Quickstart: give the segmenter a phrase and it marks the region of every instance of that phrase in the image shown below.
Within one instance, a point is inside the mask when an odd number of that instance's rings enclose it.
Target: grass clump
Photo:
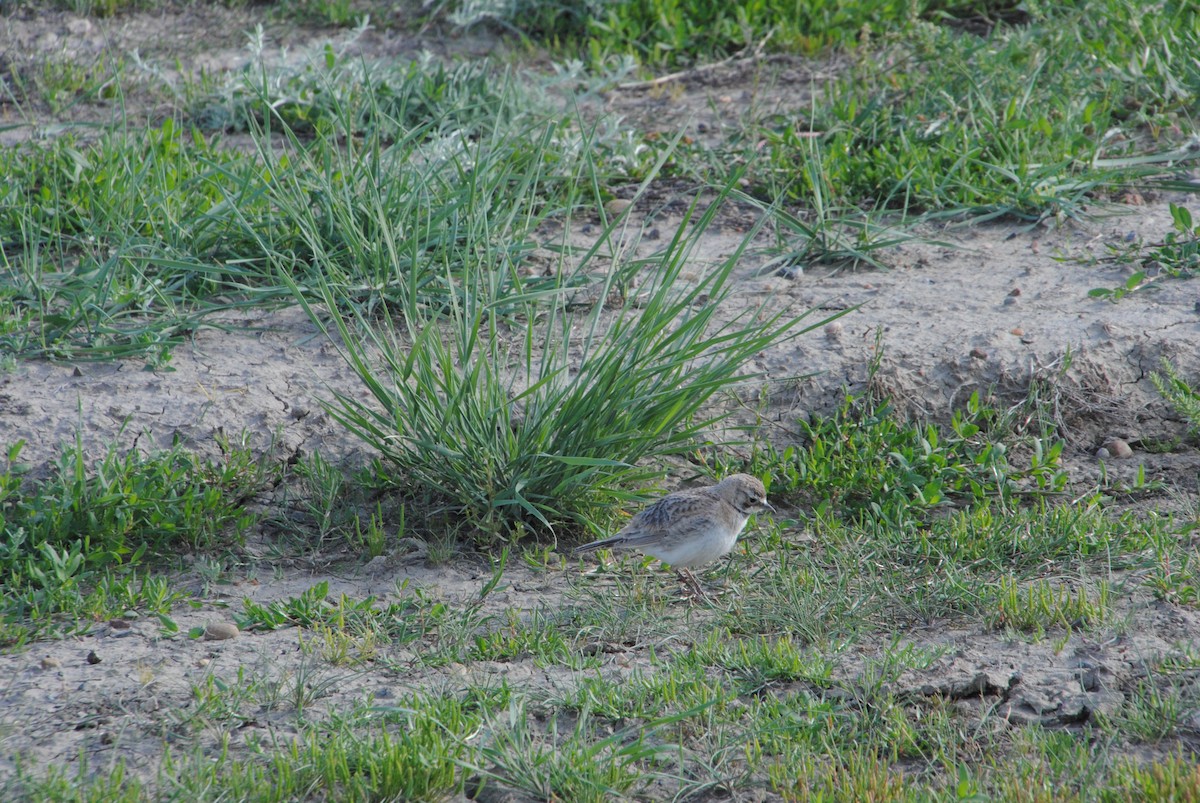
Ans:
[[[1063,585],[1057,585],[1043,579],[1022,585],[1012,578],[1001,578],[996,595],[996,609],[993,620],[994,627],[1006,627],[1031,634],[1035,640],[1040,640],[1050,628],[1060,628],[1069,633],[1075,629],[1089,630],[1104,625],[1111,615],[1111,589],[1107,582],[1097,583],[1094,594],[1082,587],[1073,589]]]
[[[730,290],[740,250],[701,278],[686,277],[685,263],[730,190],[722,190],[703,214],[694,206],[669,245],[652,259],[621,259],[617,221],[606,227],[593,247],[568,259],[561,246],[537,258],[530,234],[553,213],[598,207],[604,179],[590,160],[591,147],[561,122],[498,127],[473,140],[460,136],[429,139],[421,129],[393,142],[377,136],[337,143],[322,137],[308,144],[279,116],[270,124],[289,138],[290,154],[278,154],[265,127],[254,133],[262,161],[280,166],[267,198],[294,227],[279,237],[246,225],[315,322],[332,335],[372,398],[338,394],[329,409],[341,423],[380,452],[411,488],[438,501],[445,517],[488,537],[552,531],[561,525],[594,528],[629,497],[623,489],[659,475],[654,460],[687,451],[721,414],[704,414],[705,404],[742,375],[748,357],[805,330],[798,317],[759,307],[722,320],[720,306]],[[651,181],[669,153],[646,176]]]
[[[566,294],[544,295],[540,309],[529,305],[513,325],[496,315],[496,308],[513,302],[468,272],[460,294],[439,317],[413,302],[392,311],[403,339],[392,330],[369,326],[367,319],[334,314],[335,331],[348,360],[372,395],[374,405],[340,394],[329,408],[338,420],[382,453],[411,482],[435,492],[449,507],[483,532],[510,536],[528,529],[548,531],[562,525],[594,528],[629,497],[621,488],[655,477],[654,461],[689,451],[722,414],[705,412],[705,405],[722,390],[744,378],[743,366],[754,353],[813,328],[800,323],[803,317],[753,308],[723,321],[717,312],[728,292],[740,251],[692,284],[682,277],[691,245],[681,234],[661,257],[649,263],[630,263],[610,271],[597,297],[608,300],[620,275],[646,275],[637,300],[608,315],[604,303],[596,303],[581,322],[568,313]],[[705,229],[715,213],[715,204],[695,221],[692,237]],[[345,308],[346,299],[327,288],[326,309]]]
[[[241,630],[266,630],[292,626],[343,633],[352,636],[362,636],[369,633],[374,637],[385,638],[392,644],[406,644],[422,638],[437,627],[448,616],[445,604],[431,602],[418,593],[384,604],[371,595],[358,601],[343,595],[330,599],[328,581],[321,581],[296,597],[263,604],[244,599],[244,612],[234,619]]]
[[[656,733],[693,714],[695,710],[635,724],[599,739],[588,712],[583,710],[569,725],[562,724],[557,717],[551,719],[544,730],[532,726],[530,714],[515,700],[504,716],[496,717],[490,722],[492,740],[478,754],[483,763],[472,768],[485,779],[542,799],[556,799],[600,802],[615,799],[627,799],[645,789],[660,775],[651,768],[657,759],[668,761],[679,749],[656,738]]]
[[[172,350],[216,311],[294,302],[289,288],[272,271],[277,254],[288,254],[290,277],[301,286],[314,285],[327,260],[342,268],[356,298],[386,296],[407,261],[417,269],[444,253],[481,259],[503,242],[513,264],[524,260],[532,249],[525,231],[564,198],[583,144],[542,115],[508,83],[475,64],[452,69],[419,61],[396,66],[345,62],[328,48],[321,63],[299,72],[262,73],[225,89],[209,88],[192,101],[191,117],[171,117],[143,130],[116,127],[90,142],[70,138],[0,150],[0,169],[8,178],[0,192],[0,344],[14,356],[66,359],[148,358],[155,367],[167,367]],[[486,190],[468,197],[454,189],[472,181],[471,143],[483,137],[493,165],[506,171]],[[211,129],[251,130],[259,149],[252,155],[225,147]],[[465,232],[460,222],[471,217],[459,204],[466,200],[489,204],[492,230]],[[381,226],[399,220],[406,253],[384,253]],[[344,137],[348,147],[365,137],[374,158],[362,164],[337,152]],[[286,129],[286,153],[271,143],[280,128]],[[428,287],[439,305],[450,288]],[[301,217],[280,214],[295,207],[306,210]],[[498,224],[499,209],[507,213],[507,225]]]

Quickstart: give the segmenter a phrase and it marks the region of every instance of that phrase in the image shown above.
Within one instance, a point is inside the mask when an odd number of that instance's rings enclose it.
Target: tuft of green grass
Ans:
[[[280,123],[305,138],[371,136],[394,142],[414,135],[427,141],[447,136],[478,137],[509,126],[532,111],[532,99],[514,99],[519,91],[509,77],[496,74],[496,68],[484,62],[466,62],[451,68],[427,55],[411,62],[371,63],[344,57],[328,44],[318,57],[297,68],[248,72],[243,80],[201,91],[194,89],[188,103],[190,118],[203,130],[247,132]]]
[[[1112,774],[1112,800],[1167,801],[1190,801],[1200,798],[1200,768],[1190,755],[1181,751],[1163,759],[1144,764],[1138,763],[1131,759],[1126,760],[1121,768]]]
[[[618,505],[630,500],[621,487],[641,483],[658,473],[647,463],[690,450],[721,413],[705,413],[705,405],[723,389],[743,379],[742,366],[756,352],[815,327],[776,311],[752,309],[724,321],[717,313],[729,291],[740,251],[691,286],[680,278],[694,242],[712,220],[715,205],[695,220],[688,242],[680,235],[655,263],[626,265],[620,271],[647,276],[636,301],[608,316],[601,302],[581,321],[566,311],[567,295],[543,296],[541,308],[528,306],[514,328],[494,313],[509,297],[468,274],[461,295],[437,318],[414,300],[396,311],[395,329],[372,326],[361,313],[350,319],[338,312],[349,300],[327,284],[322,289],[343,353],[373,397],[374,406],[339,393],[329,410],[342,424],[377,449],[417,486],[434,490],[484,533],[510,536],[526,529],[545,531],[564,524],[594,528]],[[612,271],[598,289],[600,299],[610,298],[618,271]],[[315,320],[324,325],[314,308],[306,305]],[[576,275],[591,270],[586,260]]]
[[[481,763],[468,767],[483,778],[546,800],[601,801],[630,797],[651,784],[658,774],[650,768],[657,756],[670,757],[677,749],[656,739],[654,733],[694,713],[690,711],[633,725],[600,738],[586,710],[565,727],[556,716],[546,723],[544,732],[533,727],[531,715],[514,701],[503,718],[497,717],[490,722],[491,741],[478,752]]]
[[[1114,735],[1120,734],[1124,738],[1152,744],[1162,742],[1178,733],[1181,728],[1187,727],[1186,721],[1196,708],[1197,698],[1195,691],[1187,684],[1173,682],[1159,685],[1151,678],[1142,681],[1127,695],[1125,705],[1116,713],[1100,716],[1100,727]]]
[[[77,104],[92,101],[109,101],[119,98],[121,91],[121,79],[125,72],[124,60],[120,58],[109,61],[98,60],[83,64],[66,54],[50,55],[25,65],[11,64],[6,75],[11,86],[10,94],[7,100],[27,110],[42,104],[56,117],[61,117]]]
[[[1031,634],[1035,641],[1043,638],[1049,628],[1060,628],[1069,633],[1076,629],[1090,630],[1105,624],[1110,618],[1112,604],[1110,586],[1106,581],[1097,583],[1093,592],[1083,586],[1073,589],[1063,584],[1054,584],[1042,578],[1022,585],[1013,578],[1001,578],[996,593],[996,609],[993,615],[993,626],[1010,628]]]
[[[876,268],[886,267],[881,252],[919,239],[907,225],[888,214],[886,201],[877,200],[873,210],[865,211],[854,205],[847,205],[843,194],[834,189],[819,145],[810,141],[796,154],[801,166],[782,176],[769,175],[764,181],[785,180],[789,186],[769,186],[764,193],[776,203],[796,185],[802,186],[802,213],[794,213],[780,205],[765,205],[752,194],[738,194],[740,198],[769,214],[775,225],[780,244],[775,250],[782,252],[764,265],[762,271],[777,270],[785,275],[801,271],[806,264],[822,264],[852,268],[864,265]]]
[[[153,363],[164,367],[172,349],[203,321],[205,313],[236,305],[250,290],[263,284],[263,276],[255,271],[228,213],[230,203],[239,205],[242,215],[264,215],[252,185],[261,179],[250,161],[170,119],[137,135],[112,130],[86,146],[70,137],[0,151],[0,170],[9,176],[0,192],[0,278],[5,303],[19,319],[0,327],[0,345],[15,356],[69,359],[119,359],[149,355]],[[269,293],[256,293],[257,302],[269,301]],[[221,297],[233,290],[241,295]]]
[[[399,699],[394,705],[378,706],[319,724],[305,724],[296,738],[279,742],[261,758],[236,756],[226,739],[216,754],[169,756],[159,771],[156,787],[202,800],[215,800],[218,795],[239,799],[300,799],[316,795],[346,799],[381,799],[432,800],[445,798],[463,786],[459,765],[476,754],[468,740],[479,727],[480,716],[462,701],[447,697],[413,695]]]
[[[1156,597],[1171,603],[1195,607],[1200,605],[1200,555],[1183,535],[1194,531],[1197,523],[1191,522],[1174,532],[1166,531],[1156,534],[1151,541],[1152,553],[1146,585]]]
[[[328,409],[345,427],[380,451],[411,487],[436,495],[448,514],[483,538],[549,531],[562,525],[593,528],[631,498],[624,489],[659,475],[654,460],[686,452],[720,415],[705,408],[720,391],[744,378],[741,368],[752,354],[811,329],[803,319],[763,307],[724,318],[720,309],[731,288],[740,250],[698,279],[684,280],[686,262],[730,191],[726,187],[703,212],[694,205],[675,237],[656,258],[602,264],[616,255],[620,217],[604,228],[596,243],[567,267],[565,256],[541,276],[527,271],[534,249],[528,234],[553,210],[570,210],[597,192],[602,180],[582,147],[571,161],[563,159],[564,127],[496,131],[478,139],[428,142],[420,135],[388,146],[377,138],[337,145],[319,140],[307,148],[281,118],[271,123],[290,137],[295,151],[271,188],[270,200],[296,228],[282,238],[261,236],[260,247],[316,323],[331,335],[373,398],[370,404],[348,394],[337,394]],[[278,161],[265,129],[258,138],[264,162]],[[580,317],[574,309],[586,284],[591,311]]]

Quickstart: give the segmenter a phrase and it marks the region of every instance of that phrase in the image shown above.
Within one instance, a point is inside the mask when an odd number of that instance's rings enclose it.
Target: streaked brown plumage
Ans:
[[[680,570],[681,576],[698,592],[699,586],[686,568],[707,564],[729,553],[751,514],[760,510],[774,510],[766,499],[764,485],[757,478],[744,474],[734,474],[713,486],[677,491],[653,503],[634,516],[625,527],[613,536],[588,543],[576,548],[577,553],[594,551],[600,549],[636,549]]]

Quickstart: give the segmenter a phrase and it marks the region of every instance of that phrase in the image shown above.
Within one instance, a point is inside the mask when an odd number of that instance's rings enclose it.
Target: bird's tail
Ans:
[[[623,540],[623,536],[613,536],[608,538],[602,539],[581,545],[574,548],[573,553],[577,554],[595,551],[601,549],[614,546]]]

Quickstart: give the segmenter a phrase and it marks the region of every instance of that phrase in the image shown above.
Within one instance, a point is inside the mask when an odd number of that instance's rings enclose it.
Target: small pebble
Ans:
[[[970,357],[977,359],[988,359],[988,353],[980,348],[977,347],[970,350]]]
[[[115,618],[108,620],[109,627],[115,630],[121,630],[128,629],[132,626],[129,621],[121,618]]]
[[[1016,305],[1017,301],[1016,297],[1010,295],[1004,298],[1003,304],[1007,306]]]
[[[1011,297],[1015,297],[1019,296],[1023,293],[1020,288],[1013,288],[1008,295]]]
[[[1015,327],[1009,331],[1014,336],[1020,337],[1025,334],[1023,330],[1019,327]]]
[[[62,663],[57,659],[50,656],[45,656],[40,662],[40,668],[44,670],[48,670],[60,667]]]
[[[101,663],[102,659],[101,659],[94,650],[89,652],[86,658],[87,663],[91,665],[95,665]]]
[[[1107,451],[1114,459],[1126,459],[1132,456],[1133,451],[1129,445],[1125,440],[1117,438],[1112,438],[1103,445],[1102,449]]]
[[[844,326],[841,321],[834,321],[824,326],[824,332],[827,339],[833,341],[839,340],[843,334]]]
[[[604,209],[609,216],[617,216],[624,212],[632,206],[633,201],[625,199],[612,199],[604,204]]]
[[[228,622],[212,622],[207,625],[205,629],[204,636],[205,640],[226,640],[234,638],[240,635],[240,631],[235,624]]]
[[[802,265],[794,264],[796,265],[786,265],[781,267],[776,271],[775,275],[779,277],[791,280],[795,280],[804,273]]]
[[[1111,456],[1107,448],[1101,447],[1096,451],[1096,456],[1100,459],[1107,459]]]

